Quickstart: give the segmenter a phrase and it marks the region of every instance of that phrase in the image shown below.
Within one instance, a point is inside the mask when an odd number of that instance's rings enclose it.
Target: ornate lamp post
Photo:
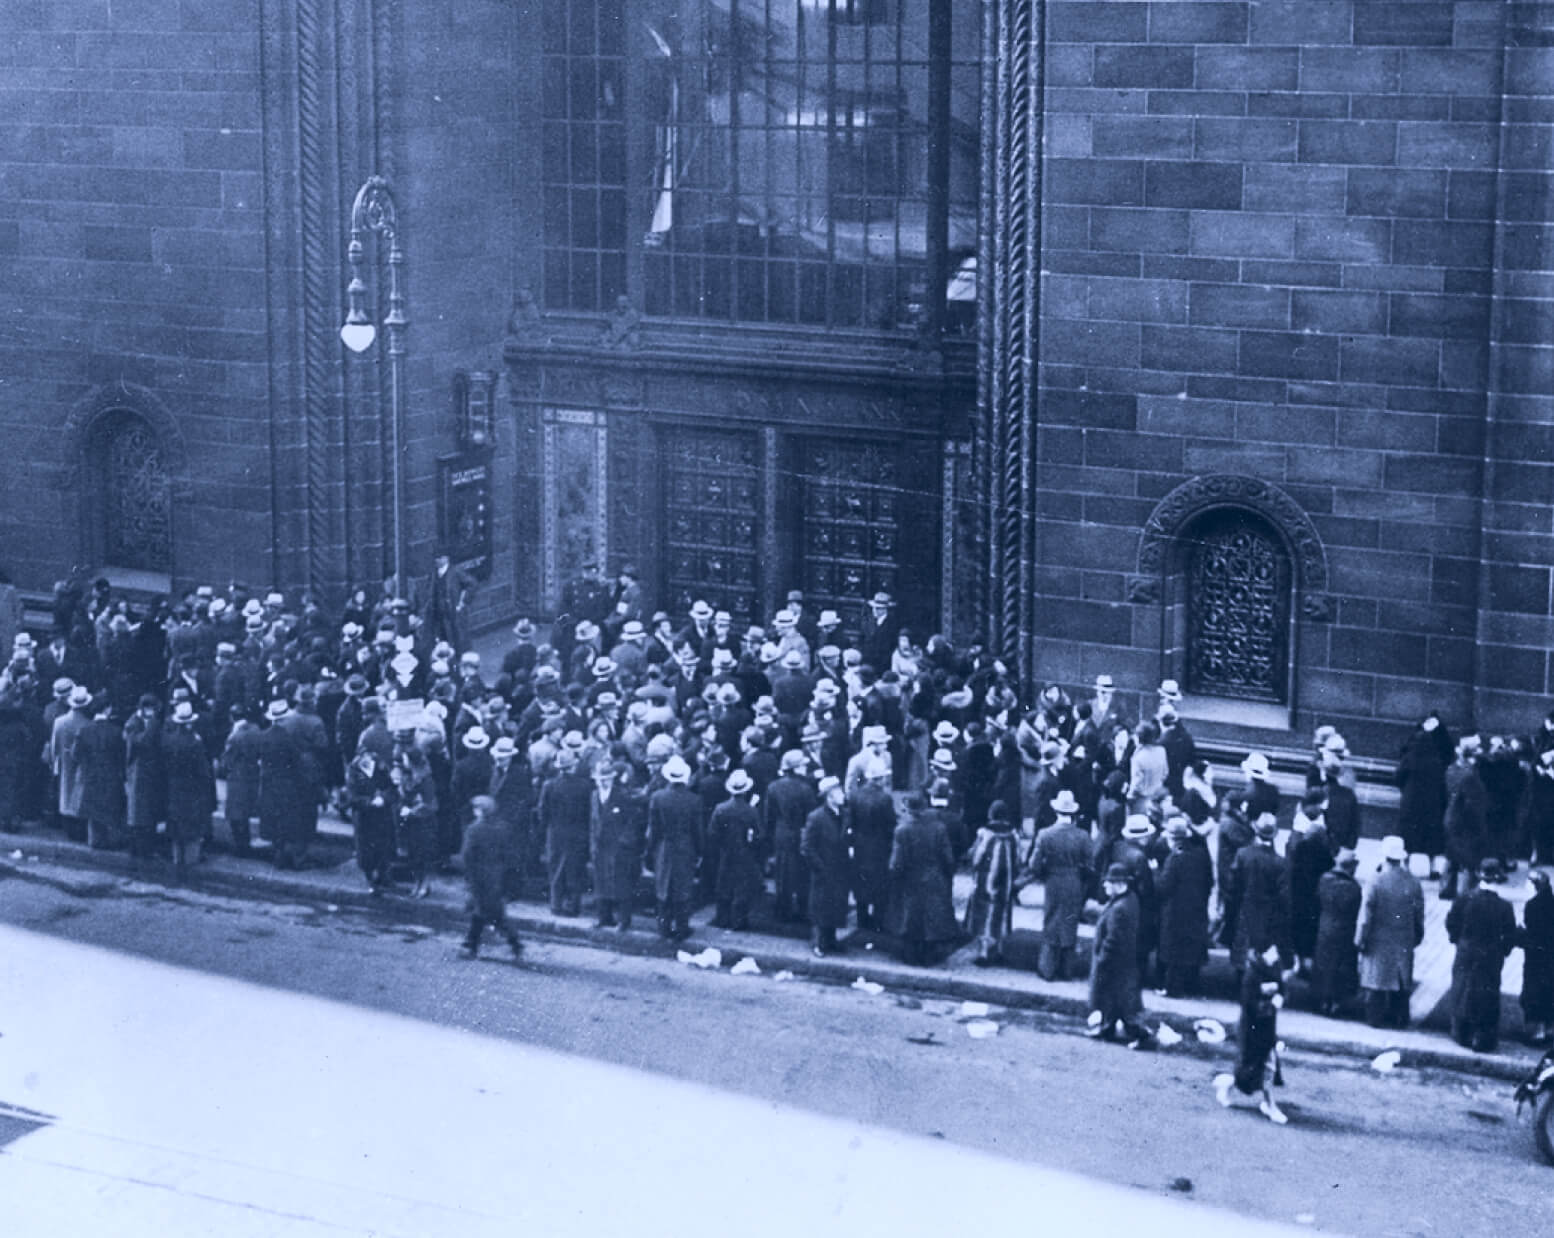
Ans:
[[[375,343],[376,330],[366,311],[367,286],[362,277],[364,258],[363,234],[370,231],[388,240],[389,309],[383,323],[386,330],[390,373],[391,420],[390,424],[393,562],[396,594],[406,596],[407,583],[404,571],[402,425],[403,417],[406,318],[402,270],[404,255],[397,226],[397,211],[392,189],[384,177],[373,175],[360,187],[352,206],[348,258],[352,275],[347,289],[348,315],[340,333],[343,344],[354,353],[363,353]]]

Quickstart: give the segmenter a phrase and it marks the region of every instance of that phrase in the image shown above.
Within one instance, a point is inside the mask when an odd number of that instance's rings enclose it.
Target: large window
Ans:
[[[943,319],[946,296],[963,303],[975,244],[978,149],[978,5],[943,0],[544,0],[541,99],[545,305],[554,310],[602,311],[623,293],[654,316],[892,330]]]

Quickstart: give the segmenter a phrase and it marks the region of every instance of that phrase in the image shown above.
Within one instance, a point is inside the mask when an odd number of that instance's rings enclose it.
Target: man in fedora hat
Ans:
[[[541,787],[537,808],[539,826],[544,835],[549,877],[550,908],[553,915],[578,917],[585,885],[589,843],[590,804],[593,788],[581,763],[577,749],[564,740],[555,757],[556,773]]]
[[[792,922],[807,919],[809,879],[799,848],[805,821],[819,804],[814,782],[806,775],[808,760],[802,750],[790,749],[781,755],[778,776],[769,786],[765,797],[766,833],[770,840],[774,864],[776,914],[779,921]]]
[[[809,872],[808,910],[813,932],[813,952],[818,958],[841,952],[836,933],[846,925],[851,867],[843,811],[846,797],[842,783],[835,776],[825,776],[818,784],[820,803],[805,820],[800,843],[800,852]]]
[[[303,860],[311,826],[316,814],[316,801],[307,769],[308,759],[299,736],[282,722],[292,712],[289,703],[278,696],[266,708],[267,725],[262,732],[259,745],[260,782],[258,799],[260,836],[272,843],[272,859],[278,869],[298,868]]]
[[[73,685],[66,699],[67,710],[55,718],[45,754],[50,770],[57,782],[57,810],[61,825],[68,837],[78,841],[86,841],[86,826],[81,807],[85,784],[84,775],[77,750],[80,737],[91,723],[92,693],[83,685]]]
[[[1167,995],[1177,997],[1197,995],[1200,970],[1207,960],[1210,941],[1209,905],[1214,883],[1213,870],[1206,841],[1193,828],[1187,815],[1178,813],[1165,819],[1165,832],[1170,849],[1155,879],[1156,892],[1159,904],[1160,927],[1157,951],[1161,985]]]
[[[1355,778],[1347,767],[1348,749],[1344,737],[1335,731],[1325,741],[1319,755],[1315,778],[1308,778],[1308,786],[1319,787],[1325,793],[1324,824],[1327,836],[1334,849],[1356,848],[1361,832],[1360,809],[1354,788]]]
[[[621,625],[617,642],[611,648],[608,656],[615,665],[622,680],[635,684],[641,681],[647,665],[646,630],[639,618],[631,618]]]
[[[950,794],[948,784],[937,780],[924,792],[914,792],[907,800],[907,813],[895,829],[889,864],[892,889],[886,928],[901,941],[902,960],[910,965],[926,965],[937,952],[960,935],[953,903],[954,854],[945,812]]]
[[[1407,869],[1407,848],[1402,836],[1390,835],[1382,839],[1383,867],[1364,888],[1354,940],[1359,954],[1359,984],[1365,992],[1366,1021],[1373,1027],[1406,1027],[1409,1021],[1409,1000],[1413,987],[1414,952],[1423,941],[1425,926],[1424,901],[1419,881]]]
[[[858,646],[863,655],[864,663],[881,672],[890,666],[891,657],[898,644],[898,637],[902,624],[896,609],[895,601],[887,591],[879,590],[869,599],[867,611],[862,621]]]
[[[125,747],[122,730],[113,720],[111,702],[105,693],[94,698],[90,710],[93,719],[78,737],[75,750],[82,777],[81,815],[86,819],[88,843],[95,849],[110,849],[122,846],[125,823]]]
[[[1456,948],[1452,968],[1451,1011],[1451,1035],[1456,1042],[1476,1052],[1492,1052],[1498,1047],[1503,963],[1517,943],[1518,927],[1512,906],[1496,889],[1506,878],[1499,860],[1491,856],[1481,862],[1477,876],[1477,886],[1455,900],[1445,919],[1448,937]]]
[[[854,860],[854,893],[859,928],[868,932],[881,928],[888,894],[890,852],[897,821],[894,801],[890,792],[891,768],[888,758],[874,757],[862,767],[860,783],[848,794],[845,816],[847,835]]]
[[[176,874],[181,880],[191,859],[198,861],[200,845],[207,833],[216,804],[215,781],[208,753],[195,728],[197,716],[190,702],[180,701],[172,710],[162,737],[162,757],[166,781],[166,823]]]
[[[665,785],[651,795],[648,803],[647,848],[652,857],[657,901],[658,931],[663,938],[679,941],[690,936],[689,918],[695,883],[697,861],[702,851],[703,801],[690,787],[692,769],[682,756],[675,754],[666,759],[660,772]]]
[[[472,818],[470,805],[476,796],[489,794],[494,762],[490,752],[491,738],[483,726],[477,724],[467,728],[460,739],[454,761],[450,786],[454,809],[453,818],[457,833],[441,841],[447,854],[454,854],[462,850],[462,832]]]
[[[1153,1035],[1140,1019],[1143,1011],[1142,988],[1138,964],[1139,903],[1127,868],[1115,863],[1107,869],[1102,883],[1106,901],[1096,925],[1092,948],[1089,1001],[1091,1009],[1087,1034],[1096,1039],[1115,1040],[1119,1032],[1130,1048],[1144,1048],[1153,1045]]]
[[[127,822],[130,833],[132,853],[139,858],[148,858],[156,847],[155,838],[166,813],[166,777],[162,748],[163,725],[160,699],[149,693],[141,696],[136,711],[125,723],[127,791]]]
[[[590,804],[590,835],[597,913],[596,928],[614,927],[623,932],[629,929],[633,913],[637,882],[641,872],[647,802],[630,787],[630,766],[617,763],[607,751],[597,758],[590,773],[594,789]]]
[[[1231,951],[1232,963],[1239,973],[1249,953],[1259,954],[1272,944],[1286,951],[1289,947],[1289,887],[1287,865],[1273,848],[1279,826],[1272,813],[1263,813],[1254,822],[1254,841],[1240,850],[1224,883],[1225,920],[1223,936]]]
[[[1037,834],[1027,875],[1044,884],[1042,943],[1037,968],[1039,974],[1048,981],[1069,979],[1078,939],[1078,925],[1090,879],[1091,839],[1074,821],[1080,806],[1072,791],[1064,787],[1049,803],[1055,820]]]
[[[708,828],[708,853],[717,864],[713,892],[717,910],[714,925],[741,931],[748,929],[750,908],[762,887],[762,863],[764,840],[760,818],[754,805],[755,785],[748,772],[741,768],[733,771],[725,780],[726,798],[712,810]]]
[[[702,665],[703,672],[710,668],[710,651],[703,657],[703,650],[712,636],[712,623],[715,613],[711,605],[704,599],[695,599],[689,609],[687,621],[676,634],[676,644],[689,644],[695,650]]]

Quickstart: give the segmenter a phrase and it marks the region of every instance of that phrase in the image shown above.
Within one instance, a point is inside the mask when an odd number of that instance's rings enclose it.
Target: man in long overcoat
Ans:
[[[597,759],[591,772],[594,789],[590,803],[590,832],[599,927],[613,926],[623,932],[630,928],[638,879],[641,873],[646,813],[646,801],[629,786],[630,766],[618,766],[608,752]]]
[[[1477,886],[1455,901],[1446,918],[1447,934],[1456,948],[1452,969],[1451,1032],[1454,1041],[1477,1052],[1493,1052],[1498,1045],[1502,972],[1505,961],[1517,942],[1518,928],[1511,904],[1492,887],[1504,878],[1498,859],[1490,858],[1482,861]]]
[[[572,748],[564,747],[557,753],[556,774],[541,787],[537,808],[539,823],[544,833],[550,888],[550,907],[553,914],[572,917],[580,914],[581,897],[586,883],[589,840],[590,805],[593,788]]]
[[[83,780],[81,812],[87,823],[88,841],[93,848],[106,849],[122,845],[122,834],[125,824],[125,749],[122,730],[113,720],[111,702],[105,694],[94,701],[95,718],[81,733],[77,741],[76,752]]]
[[[1325,795],[1319,787],[1307,791],[1286,848],[1286,860],[1290,898],[1291,942],[1295,957],[1308,970],[1314,954],[1320,914],[1318,886],[1322,875],[1332,867],[1333,851],[1324,824]]]
[[[1456,896],[1460,886],[1470,882],[1486,852],[1488,844],[1488,795],[1478,771],[1481,743],[1478,735],[1468,735],[1458,741],[1456,759],[1446,770],[1447,801],[1444,820],[1447,869],[1442,879],[1440,897],[1447,900]]]
[[[236,855],[245,855],[249,852],[252,824],[259,816],[260,766],[261,732],[257,723],[244,716],[237,716],[220,758],[226,784],[224,811]]]
[[[468,893],[468,906],[471,916],[470,926],[461,950],[462,957],[472,959],[477,956],[481,937],[487,925],[491,925],[507,942],[515,958],[521,954],[522,946],[516,931],[506,917],[504,882],[507,860],[507,843],[502,829],[494,818],[494,802],[488,795],[478,795],[471,802],[471,820],[464,834],[461,860]]]
[[[1333,867],[1320,878],[1317,888],[1319,910],[1317,935],[1312,967],[1315,994],[1319,1011],[1328,1016],[1336,1016],[1356,994],[1358,987],[1358,954],[1355,944],[1355,935],[1363,894],[1354,874],[1359,860],[1354,850],[1346,848],[1338,853]]]
[[[846,798],[841,781],[832,775],[820,780],[818,789],[822,802],[806,819],[801,837],[800,851],[809,871],[809,914],[814,932],[813,950],[818,958],[840,950],[835,934],[846,925],[851,866],[842,812]]]
[[[1049,803],[1056,820],[1037,834],[1029,871],[1030,877],[1043,882],[1044,895],[1042,941],[1037,971],[1046,981],[1068,979],[1078,939],[1078,926],[1090,878],[1091,842],[1089,835],[1074,822],[1080,805],[1071,790],[1063,789]]]
[[[131,836],[131,851],[143,857],[151,854],[158,825],[165,819],[166,797],[165,768],[162,757],[162,727],[159,702],[156,697],[148,695],[141,698],[137,711],[126,722],[124,728],[127,780],[127,821]]]
[[[1143,1010],[1137,945],[1139,906],[1128,869],[1113,863],[1104,875],[1103,890],[1108,900],[1096,924],[1091,963],[1089,1000],[1091,1009],[1088,1036],[1108,1040],[1115,1039],[1119,1023],[1129,1045],[1146,1043],[1151,1035],[1138,1019]]]
[[[715,925],[740,931],[748,929],[750,908],[762,887],[762,859],[764,844],[760,818],[752,801],[754,784],[747,771],[741,768],[733,771],[726,780],[727,797],[712,810],[708,827],[708,852],[717,865],[713,891],[717,907]]]
[[[1365,993],[1367,1023],[1377,1027],[1406,1027],[1409,1019],[1409,999],[1413,986],[1413,956],[1424,935],[1424,901],[1419,881],[1406,869],[1407,848],[1401,836],[1392,835],[1382,839],[1383,868],[1365,888],[1354,939],[1359,953],[1359,982]]]
[[[807,919],[809,877],[799,848],[805,820],[819,803],[814,784],[805,774],[807,761],[802,751],[793,748],[782,755],[779,778],[768,786],[765,802],[767,836],[771,841],[774,866],[777,919],[786,922]]]
[[[162,752],[167,788],[167,830],[176,871],[181,877],[191,858],[198,858],[199,846],[207,831],[216,805],[216,788],[209,753],[195,726],[197,716],[190,702],[182,701],[174,708],[163,734]]]
[[[316,806],[301,744],[291,730],[278,724],[291,710],[286,701],[276,698],[267,708],[268,726],[259,735],[260,776],[258,802],[260,835],[272,843],[273,863],[279,868],[295,868],[300,864],[311,834],[311,827],[316,815]]]
[[[374,895],[381,894],[389,879],[390,868],[395,857],[395,830],[398,803],[389,763],[381,760],[368,748],[355,755],[346,765],[346,795],[353,827],[357,862]]]
[[[1213,888],[1213,870],[1206,839],[1194,831],[1185,816],[1174,816],[1165,823],[1170,850],[1155,879],[1160,911],[1158,958],[1162,981],[1169,996],[1195,996],[1200,972],[1207,959],[1209,940],[1209,902]]]
[[[531,867],[530,858],[534,850],[533,782],[527,760],[512,737],[502,734],[491,745],[492,769],[489,792],[494,802],[494,817],[508,842],[506,892],[509,898],[520,897]]]
[[[658,927],[661,937],[681,941],[690,935],[689,919],[695,883],[696,864],[702,849],[703,801],[689,786],[692,769],[677,753],[665,761],[660,773],[667,785],[650,796],[648,809],[647,847],[653,859]]]
[[[296,741],[301,758],[299,768],[304,787],[299,788],[298,817],[301,843],[304,847],[316,837],[319,811],[324,799],[330,747],[327,728],[316,710],[316,693],[312,685],[304,684],[297,689],[294,706],[272,724],[286,730]]]
[[[955,860],[945,815],[950,795],[948,784],[939,780],[925,793],[915,792],[909,804],[909,813],[895,828],[889,866],[892,885],[886,927],[901,940],[903,962],[914,965],[927,965],[935,948],[956,938],[961,930],[954,911],[952,888]]]
[[[854,857],[854,891],[860,929],[873,930],[879,927],[884,914],[889,882],[889,861],[896,820],[894,803],[889,790],[892,772],[888,758],[869,761],[864,767],[862,783],[848,795],[845,816],[848,840]]]
[[[1286,864],[1273,848],[1278,824],[1272,813],[1263,813],[1254,822],[1255,840],[1237,853],[1228,878],[1224,880],[1225,920],[1224,932],[1231,950],[1232,964],[1239,973],[1249,952],[1259,955],[1271,945],[1289,949],[1289,886]]]

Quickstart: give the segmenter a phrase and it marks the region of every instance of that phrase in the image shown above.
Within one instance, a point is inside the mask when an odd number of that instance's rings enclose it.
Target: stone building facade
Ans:
[[[403,467],[409,569],[422,572],[440,540],[480,570],[482,619],[549,613],[583,558],[640,567],[650,598],[672,608],[697,593],[754,618],[794,586],[846,608],[880,587],[900,597],[912,628],[989,641],[1030,677],[1080,685],[1104,670],[1139,692],[1176,677],[1202,730],[1294,744],[1317,718],[1339,721],[1358,750],[1384,753],[1432,705],[1456,724],[1525,728],[1546,707],[1554,559],[1553,3],[1419,0],[771,0],[248,0],[219,6],[183,0],[16,0],[1,12],[0,418],[14,446],[1,505],[7,571],[41,591],[76,562],[179,585],[211,580],[374,589],[391,564],[388,357],[342,349],[350,199],[367,175],[384,174],[397,192],[410,317]],[[376,319],[386,310],[382,254],[368,237],[364,270]]]

